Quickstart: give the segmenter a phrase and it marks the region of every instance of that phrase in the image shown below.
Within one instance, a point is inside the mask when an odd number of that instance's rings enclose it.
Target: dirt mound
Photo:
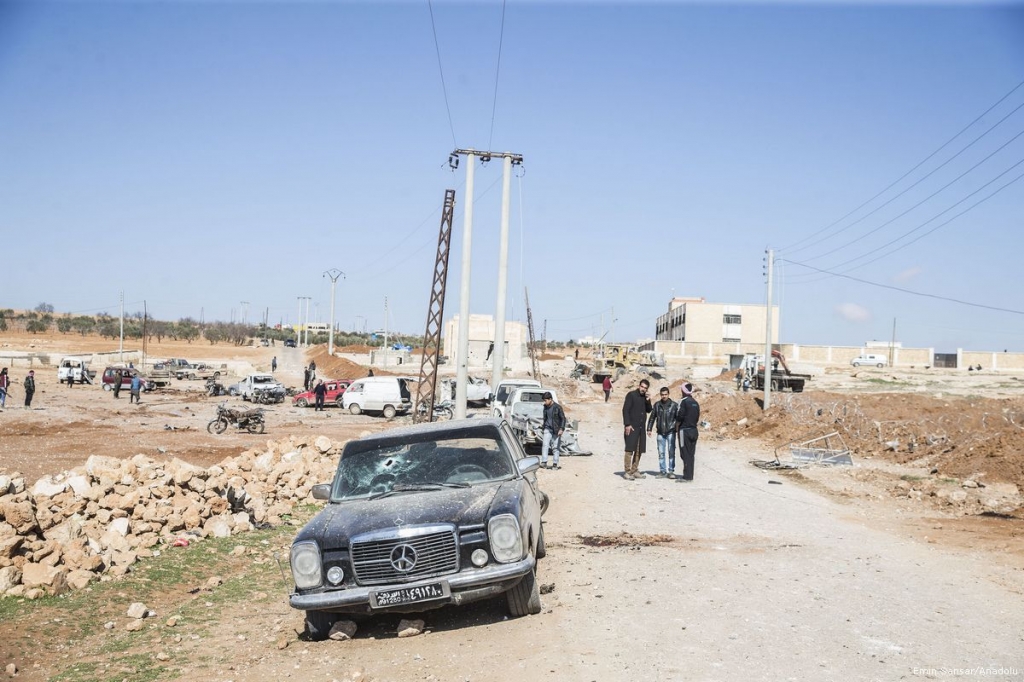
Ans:
[[[664,534],[633,534],[626,532],[621,532],[613,535],[583,535],[577,536],[583,545],[594,547],[626,547],[651,546],[671,543],[676,539],[672,536]]]
[[[881,457],[899,464],[909,464],[936,469],[939,475],[1007,482],[1024,489],[1024,399],[948,398],[902,394],[844,395],[821,392],[798,394],[774,394],[772,408],[766,413],[761,410],[761,394],[728,392],[701,395],[702,418],[709,422],[711,432],[725,438],[758,437],[777,448],[837,431],[855,455]]]
[[[370,368],[354,362],[348,359],[330,356],[325,345],[314,346],[306,356],[316,363],[318,376],[334,379],[355,379],[367,376]],[[399,375],[403,373],[373,368],[375,376]],[[345,347],[346,352],[353,347]]]

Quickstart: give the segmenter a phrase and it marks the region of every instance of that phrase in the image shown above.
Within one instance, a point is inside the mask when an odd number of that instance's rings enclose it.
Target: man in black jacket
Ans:
[[[322,380],[319,380],[314,389],[315,403],[315,411],[324,411],[324,407],[326,392],[327,391],[326,386]]]
[[[683,474],[681,480],[685,482],[693,481],[694,471],[694,464],[696,443],[698,439],[698,426],[700,418],[700,406],[692,396],[693,388],[691,383],[684,383],[681,390],[683,397],[679,404],[676,418],[679,431],[679,444],[681,457],[683,464]]]
[[[24,382],[25,402],[24,404],[25,408],[30,408],[35,390],[35,386],[34,371],[30,371]]]
[[[625,450],[624,465],[624,479],[631,480],[647,477],[638,468],[641,455],[646,451],[646,442],[644,426],[647,414],[651,412],[652,406],[647,393],[649,383],[648,379],[643,379],[636,390],[627,393],[622,408],[622,415],[624,427]]]
[[[543,412],[541,468],[547,468],[548,449],[553,450],[553,462],[552,469],[560,469],[559,460],[560,440],[566,425],[566,418],[560,405],[554,402],[551,392],[546,392],[542,395],[544,407]]]
[[[660,400],[654,403],[652,411],[647,422],[647,436],[651,435],[653,426],[657,428],[657,444],[659,459],[659,477],[675,478],[674,472],[676,460],[675,450],[676,438],[676,420],[678,405],[670,399],[670,392],[668,386],[663,386],[660,390]],[[666,453],[668,461],[666,469]]]

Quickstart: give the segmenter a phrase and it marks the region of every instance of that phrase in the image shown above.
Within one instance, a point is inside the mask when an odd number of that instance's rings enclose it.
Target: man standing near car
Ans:
[[[24,407],[30,409],[36,386],[34,376],[34,371],[30,370],[24,382],[25,400]]]
[[[315,411],[324,411],[324,405],[327,388],[323,381],[324,380],[319,380],[314,388],[315,402]]]
[[[657,446],[659,458],[659,477],[675,478],[674,470],[676,461],[675,450],[676,418],[678,405],[670,399],[670,389],[664,385],[660,390],[660,400],[655,402],[647,422],[647,436],[651,435],[653,426],[657,428]],[[666,453],[668,462],[666,469]]]
[[[142,381],[139,375],[136,373],[131,377],[130,392],[130,405],[133,400],[136,404],[140,404],[141,400]]]
[[[653,410],[647,391],[650,383],[647,379],[643,379],[636,390],[627,393],[622,409],[622,415],[624,427],[625,450],[624,465],[624,479],[631,480],[647,477],[638,469],[641,456],[646,451],[646,442],[644,426],[647,414]]]
[[[277,366],[277,359],[275,355],[272,359],[271,365],[272,369],[272,372],[276,372]]]
[[[566,425],[566,419],[563,408],[553,401],[553,395],[549,392],[544,392],[542,397],[544,406],[543,411],[541,468],[546,468],[549,449],[553,450],[553,464],[551,468],[555,470],[560,469],[559,460],[560,440]]]
[[[693,397],[693,386],[689,383],[683,383],[681,390],[683,396],[678,407],[676,420],[679,428],[679,440],[680,452],[683,465],[683,474],[680,480],[684,482],[692,482],[694,475],[695,449],[699,434],[698,427],[700,416],[700,407],[698,403]]]
[[[113,383],[112,387],[113,395],[116,399],[119,398],[119,393],[121,389],[123,380],[123,376],[122,370],[118,369],[114,372],[113,379]]]

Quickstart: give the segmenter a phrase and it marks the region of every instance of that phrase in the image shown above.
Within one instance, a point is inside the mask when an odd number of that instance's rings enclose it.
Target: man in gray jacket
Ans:
[[[664,386],[660,389],[660,400],[654,403],[647,424],[647,435],[651,435],[653,426],[657,428],[657,446],[659,458],[659,477],[676,478],[674,473],[676,458],[675,451],[676,420],[678,405],[670,399],[670,392],[668,387]],[[666,469],[666,453],[668,462]]]

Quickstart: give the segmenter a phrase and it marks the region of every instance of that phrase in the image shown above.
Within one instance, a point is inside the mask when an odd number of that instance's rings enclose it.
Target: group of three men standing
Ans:
[[[682,482],[693,481],[695,450],[699,434],[697,428],[700,416],[700,406],[694,398],[692,384],[684,383],[681,388],[682,398],[678,403],[671,401],[669,387],[661,387],[660,399],[652,405],[650,398],[647,394],[650,384],[645,378],[640,383],[637,389],[628,393],[624,401],[622,411],[625,441],[624,478],[633,480],[647,477],[639,468],[640,457],[646,450],[646,439],[656,427],[660,477],[675,478],[675,452],[677,435],[683,467]],[[643,426],[646,420],[646,432]]]

